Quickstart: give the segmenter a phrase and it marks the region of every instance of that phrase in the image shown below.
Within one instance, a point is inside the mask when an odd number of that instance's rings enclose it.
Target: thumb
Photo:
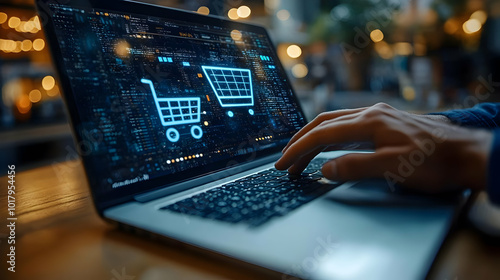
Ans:
[[[391,157],[385,153],[355,153],[351,154],[348,154],[325,163],[322,168],[322,172],[325,178],[336,181],[348,181],[372,178],[382,178],[385,172],[391,170],[393,160],[391,160]]]

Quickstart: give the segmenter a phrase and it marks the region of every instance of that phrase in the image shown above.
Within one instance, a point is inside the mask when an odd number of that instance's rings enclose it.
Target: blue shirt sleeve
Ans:
[[[470,109],[459,110],[455,110],[437,113],[432,114],[439,115],[443,115],[448,117],[453,123],[461,126],[470,127],[492,129],[500,127],[500,103],[483,103],[476,106]]]
[[[447,116],[451,121],[453,123],[461,126],[479,128],[483,128],[493,130],[494,138],[490,156],[488,171],[488,192],[490,201],[500,206],[500,103],[482,103],[470,109],[460,110],[455,110],[438,113],[432,113],[434,114]]]

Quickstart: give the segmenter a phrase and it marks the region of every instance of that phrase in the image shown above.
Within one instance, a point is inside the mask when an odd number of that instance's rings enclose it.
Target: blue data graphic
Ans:
[[[60,55],[68,74],[72,90],[66,91],[78,105],[78,116],[82,124],[75,129],[83,140],[92,142],[92,152],[88,155],[89,165],[97,166],[92,175],[105,192],[124,187],[124,183],[147,177],[154,180],[167,175],[190,174],[227,166],[235,160],[239,163],[248,161],[286,143],[304,124],[305,120],[298,106],[283,69],[279,65],[274,49],[267,35],[252,31],[241,30],[241,40],[235,41],[231,35],[238,26],[231,23],[199,24],[181,19],[163,18],[138,14],[128,14],[92,9],[77,9],[52,1],[49,5],[58,37],[62,38]]]
[[[200,106],[201,100],[199,97],[169,98],[159,98],[156,93],[154,86],[151,80],[145,79],[141,79],[142,83],[149,85],[152,92],[156,107],[163,126],[170,126],[186,124],[200,123]],[[180,135],[177,129],[170,127],[172,128],[167,129],[166,135],[168,140],[175,143],[180,139]],[[203,135],[203,132],[200,126],[195,125],[191,127],[191,135],[196,139],[201,139]]]
[[[219,102],[222,107],[235,107],[254,106],[254,96],[252,82],[251,71],[247,69],[221,67],[201,66]],[[235,116],[233,112],[229,111],[228,114],[231,117]],[[254,111],[250,108],[249,114],[254,115]]]

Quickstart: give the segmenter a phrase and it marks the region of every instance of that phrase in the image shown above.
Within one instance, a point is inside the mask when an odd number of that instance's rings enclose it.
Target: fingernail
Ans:
[[[324,164],[321,171],[325,177],[331,180],[335,180],[338,179],[338,169],[336,161],[331,161]]]

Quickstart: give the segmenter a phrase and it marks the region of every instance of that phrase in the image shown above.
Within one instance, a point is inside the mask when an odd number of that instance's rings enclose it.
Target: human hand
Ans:
[[[288,169],[290,173],[301,173],[313,158],[333,145],[354,142],[371,142],[375,147],[375,153],[359,154],[349,154],[325,163],[321,171],[326,178],[338,181],[358,180],[368,178],[385,178],[392,184],[399,183],[404,186],[426,192],[432,193],[463,188],[484,189],[487,183],[487,172],[489,153],[492,144],[493,134],[485,130],[469,129],[453,125],[443,116],[416,115],[397,110],[386,104],[381,103],[370,107],[357,109],[335,111],[321,114],[296,134],[285,148],[282,156],[275,165],[278,170]]]

